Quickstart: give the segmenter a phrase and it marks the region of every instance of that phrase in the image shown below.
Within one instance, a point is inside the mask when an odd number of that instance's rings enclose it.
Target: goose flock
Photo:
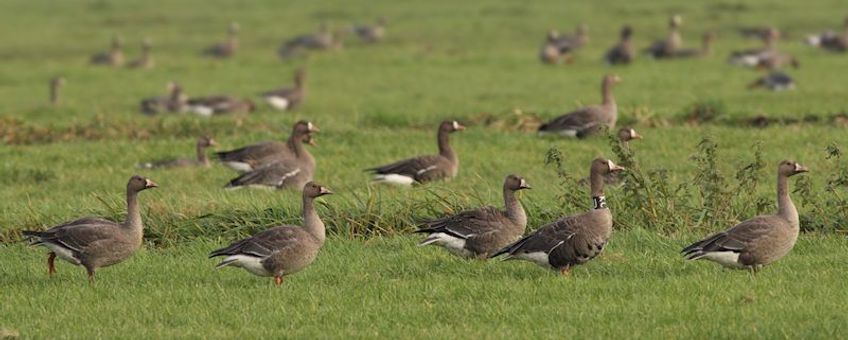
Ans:
[[[613,233],[614,213],[608,208],[604,187],[626,181],[626,168],[606,158],[595,158],[588,166],[587,184],[592,205],[587,212],[562,217],[528,231],[528,217],[516,192],[531,189],[528,179],[516,174],[507,175],[503,182],[503,209],[488,205],[421,223],[415,232],[426,235],[419,246],[439,246],[460,257],[482,259],[498,258],[524,260],[568,275],[573,267],[594,259],[603,252]],[[276,285],[282,284],[284,278],[309,266],[316,258],[326,239],[326,228],[315,208],[315,199],[334,192],[313,180],[318,164],[307,148],[320,130],[313,122],[302,120],[295,123],[286,141],[263,141],[232,150],[215,152],[215,160],[238,174],[224,186],[230,188],[256,187],[299,190],[302,194],[302,226],[284,225],[273,227],[209,253],[209,257],[223,257],[216,268],[237,267],[259,276],[273,277]],[[795,161],[785,160],[777,165],[777,213],[757,216],[684,247],[681,252],[686,260],[709,260],[726,267],[757,271],[781,258],[791,251],[799,235],[799,215],[789,195],[788,178],[809,170]],[[55,257],[86,269],[90,281],[94,281],[96,269],[123,262],[141,247],[144,227],[138,200],[139,192],[159,186],[151,180],[137,175],[129,179],[126,189],[127,218],[120,223],[100,218],[84,217],[41,231],[22,231],[30,243],[48,248],[48,275],[55,274]],[[459,175],[459,154],[450,146],[450,136],[467,128],[456,120],[444,120],[436,126],[437,154],[417,156],[365,169],[376,183],[406,186],[449,180]],[[541,125],[537,133],[573,138],[584,138],[614,129],[619,115],[612,88],[623,80],[615,74],[605,74],[601,80],[601,103],[563,114]],[[255,103],[229,95],[188,97],[177,82],[167,84],[167,95],[142,99],[141,112],[150,114],[190,112],[202,116],[253,111]],[[794,86],[789,76],[779,71],[783,66],[800,66],[795,57],[776,48],[781,33],[773,27],[755,31],[764,43],[764,47],[735,52],[727,59],[731,64],[770,70],[770,74],[752,83],[751,87],[785,90]],[[681,30],[683,18],[676,14],[670,18],[668,35],[645,48],[642,53],[655,59],[707,57],[716,36],[710,32],[703,33],[701,49],[683,49]],[[588,25],[579,24],[573,35],[561,35],[554,30],[549,31],[539,54],[541,61],[548,64],[571,63],[581,47],[589,42]],[[311,51],[342,48],[338,34],[323,24],[318,32],[299,35],[285,41],[277,53],[284,58]],[[296,70],[293,86],[272,90],[259,94],[270,107],[282,111],[296,109],[306,98],[306,69]],[[211,136],[202,136],[197,139],[195,158],[156,160],[139,163],[138,168],[210,167],[211,162],[206,150],[219,145]],[[603,59],[610,64],[630,64],[638,58],[632,39],[635,28],[625,25],[620,31],[620,41],[605,53]],[[833,52],[845,52],[848,39],[848,21],[847,17],[843,33],[829,31],[806,38],[808,44]],[[238,50],[239,23],[231,23],[226,41],[206,48],[202,55],[214,58],[233,58]],[[374,25],[356,25],[345,31],[354,34],[367,43],[378,43],[385,38],[385,19],[379,18]],[[122,38],[115,36],[109,51],[91,56],[91,64],[123,67]],[[154,68],[151,39],[144,38],[142,56],[126,66],[139,68]],[[643,138],[632,127],[622,127],[616,134],[623,148],[629,148],[629,142]],[[66,83],[63,77],[51,79],[50,102],[59,105],[59,89]]]

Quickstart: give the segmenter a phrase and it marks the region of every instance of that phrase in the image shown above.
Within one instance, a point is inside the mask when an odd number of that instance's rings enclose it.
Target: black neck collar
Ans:
[[[605,209],[607,208],[605,196],[594,196],[592,197],[593,203],[593,209]]]

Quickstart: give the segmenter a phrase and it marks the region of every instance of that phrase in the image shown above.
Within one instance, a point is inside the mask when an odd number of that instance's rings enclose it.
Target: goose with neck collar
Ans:
[[[621,78],[616,75],[608,74],[603,77],[601,85],[602,103],[598,105],[589,106],[567,113],[541,125],[538,130],[540,135],[552,134],[565,137],[576,137],[580,138],[585,137],[605,128],[614,128],[617,120],[617,105],[614,97],[612,91],[613,86],[621,82]]]
[[[503,195],[505,210],[500,210],[492,206],[488,206],[466,211],[422,224],[416,232],[429,234],[418,246],[423,246],[431,244],[443,247],[452,253],[462,257],[486,259],[490,254],[519,239],[525,230],[527,222],[527,216],[520,202],[516,196],[516,192],[530,188],[525,179],[516,175],[509,175],[504,179],[503,190]]]
[[[793,248],[799,234],[800,225],[798,212],[789,195],[788,178],[797,174],[808,172],[807,168],[794,161],[786,160],[779,163],[777,170],[777,200],[778,210],[776,214],[759,216],[747,220],[725,231],[710,236],[692,244],[681,251],[686,260],[707,259],[729,268],[748,269],[756,272],[762,267],[780,259],[788,253]]]
[[[454,132],[463,131],[466,127],[456,121],[443,121],[439,126],[437,134],[437,140],[439,155],[425,155],[407,159],[386,165],[367,169],[365,170],[374,173],[374,182],[402,185],[409,185],[453,178],[457,175],[459,166],[458,156],[449,143],[449,135]]]
[[[314,200],[318,197],[334,193],[318,183],[310,182],[303,187],[302,196],[302,206],[303,226],[284,225],[271,228],[244,239],[235,242],[226,247],[211,252],[209,258],[221,256],[227,256],[215,268],[221,268],[229,266],[242,268],[256,276],[273,277],[277,286],[281,285],[284,277],[296,273],[310,265],[316,258],[325,240],[325,225],[315,209]]]
[[[30,240],[30,245],[40,245],[49,249],[48,258],[48,273],[51,277],[56,272],[54,262],[56,257],[75,265],[81,265],[86,268],[90,282],[94,282],[96,269],[108,266],[122,262],[132,256],[142,245],[143,231],[143,224],[137,197],[138,193],[144,190],[157,187],[157,184],[149,179],[139,176],[133,176],[128,181],[126,190],[127,212],[126,219],[121,223],[93,217],[87,217],[79,219],[56,226],[45,231],[23,231],[23,235]]]
[[[541,227],[538,230],[493,254],[491,257],[506,255],[505,259],[515,259],[529,261],[547,268],[558,270],[563,274],[568,274],[573,266],[582,264],[594,258],[602,252],[612,233],[613,216],[607,206],[603,189],[604,185],[603,178],[607,173],[625,170],[610,160],[597,157],[590,165],[590,171],[591,197],[593,201],[593,208],[584,213],[565,217]]]

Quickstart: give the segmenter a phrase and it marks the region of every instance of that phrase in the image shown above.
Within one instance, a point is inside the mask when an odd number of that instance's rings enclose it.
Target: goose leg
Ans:
[[[56,273],[55,264],[55,260],[56,256],[55,252],[49,252],[47,261],[48,267],[48,276],[52,278],[52,275]]]
[[[276,276],[274,277],[275,281],[275,285],[279,287],[283,282],[283,277],[281,276]]]
[[[95,282],[95,269],[92,267],[86,266],[87,273],[88,277],[89,283],[93,285]]]
[[[560,275],[565,276],[570,276],[571,266],[567,266],[560,268]]]

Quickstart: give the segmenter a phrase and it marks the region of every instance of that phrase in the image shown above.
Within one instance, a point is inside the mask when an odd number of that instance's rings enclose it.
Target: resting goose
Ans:
[[[533,262],[541,266],[557,270],[562,274],[568,274],[573,266],[582,264],[594,258],[602,252],[612,234],[613,217],[606,205],[603,189],[604,185],[603,177],[609,173],[625,169],[606,159],[598,158],[591,163],[590,172],[591,194],[594,205],[593,209],[585,213],[565,217],[541,227],[536,231],[495,253],[490,257],[495,257],[506,254],[506,259],[518,259]]]
[[[216,157],[226,166],[238,172],[249,172],[280,159],[288,160],[302,157],[311,158],[311,156],[303,146],[303,142],[311,142],[311,134],[321,131],[313,123],[306,121],[299,121],[293,125],[291,134],[286,142],[272,141],[266,141],[229,151],[217,152]]]
[[[163,168],[187,167],[192,166],[200,166],[209,167],[210,165],[209,157],[206,153],[207,148],[218,146],[215,140],[207,136],[202,136],[198,138],[196,145],[196,159],[178,159],[162,160],[151,162],[142,163],[137,166],[140,168],[146,169]]]
[[[702,37],[702,44],[701,48],[697,49],[692,48],[682,49],[678,49],[672,52],[671,57],[676,58],[696,58],[708,56],[711,52],[711,47],[712,43],[715,39],[715,34],[711,32],[706,32]]]
[[[539,53],[539,57],[542,62],[546,64],[558,64],[563,60],[563,56],[560,51],[556,44],[556,40],[559,38],[559,33],[554,30],[549,30],[546,37],[545,41],[542,46]]]
[[[369,43],[375,43],[379,42],[383,40],[385,35],[385,28],[386,22],[385,18],[381,17],[376,20],[375,25],[358,25],[353,27],[353,32],[363,41]]]
[[[820,34],[808,36],[805,41],[808,44],[812,46],[817,47],[834,52],[845,52],[848,48],[848,17],[844,18],[843,31],[841,34],[830,30]]]
[[[619,64],[630,64],[635,57],[635,49],[633,45],[632,38],[633,32],[631,26],[624,26],[621,30],[619,43],[611,48],[605,55],[604,59],[607,63],[612,65]]]
[[[294,88],[282,88],[262,93],[262,96],[269,105],[278,110],[285,111],[285,110],[294,109],[303,101],[306,95],[306,70],[302,68],[296,71],[294,78]]]
[[[799,234],[799,215],[789,195],[788,178],[796,174],[808,172],[807,168],[793,161],[785,160],[779,164],[777,174],[777,196],[778,210],[777,214],[758,216],[740,223],[725,231],[712,235],[685,248],[681,252],[687,260],[707,259],[729,268],[746,269],[756,272],[764,266],[782,258],[793,248]]]
[[[99,218],[87,217],[79,219],[56,226],[45,231],[23,231],[23,235],[31,241],[30,245],[40,245],[49,249],[48,258],[48,273],[51,277],[56,272],[54,262],[56,257],[75,265],[82,265],[87,271],[89,282],[95,281],[95,269],[119,263],[130,257],[142,245],[143,229],[142,219],[136,195],[141,191],[151,188],[157,187],[156,183],[146,178],[139,176],[134,176],[129,179],[126,192],[127,196],[127,215],[123,224]]]
[[[284,277],[296,273],[308,266],[314,261],[325,241],[325,226],[317,212],[314,205],[314,198],[333,193],[329,189],[313,182],[309,182],[303,188],[303,226],[284,225],[271,228],[244,239],[235,242],[224,248],[216,250],[210,253],[209,258],[221,256],[227,256],[215,268],[222,268],[228,266],[242,268],[256,276],[273,277],[276,285],[281,286]]]
[[[453,178],[458,174],[459,161],[458,157],[449,144],[449,137],[451,133],[464,130],[464,126],[455,121],[443,121],[438,127],[437,139],[439,151],[439,155],[427,155],[403,160],[383,166],[372,168],[365,170],[374,173],[374,182],[387,183],[401,185],[409,185]]]
[[[58,76],[51,79],[50,83],[50,87],[49,96],[50,104],[54,106],[58,105],[60,101],[60,92],[61,88],[65,85],[65,77]]]
[[[602,93],[602,105],[585,107],[558,117],[541,125],[537,131],[541,134],[554,134],[569,137],[581,137],[589,135],[600,128],[607,127],[614,128],[617,118],[617,106],[612,93],[612,86],[622,81],[617,75],[605,75],[602,81],[601,91]]]
[[[654,42],[651,46],[646,49],[646,52],[651,56],[658,59],[672,57],[674,53],[682,44],[682,40],[679,29],[682,24],[682,19],[678,14],[671,17],[669,24],[669,36],[665,39]]]
[[[186,109],[190,112],[202,117],[210,117],[214,115],[232,113],[247,113],[255,111],[255,104],[251,101],[247,99],[239,99],[235,97],[227,95],[214,95],[214,96],[191,98],[186,101]]]
[[[150,69],[154,67],[154,60],[151,52],[152,50],[152,42],[149,38],[145,38],[142,42],[142,54],[140,58],[132,61],[127,66],[131,68]]]
[[[773,70],[780,68],[787,64],[792,66],[797,69],[800,65],[795,57],[787,53],[780,51],[775,47],[780,38],[780,32],[775,28],[770,28],[767,35],[764,38],[765,45],[763,48],[737,51],[732,53],[728,60],[728,62],[734,65],[761,68]]]
[[[124,56],[122,50],[123,40],[120,36],[115,36],[112,40],[111,47],[109,52],[100,53],[93,55],[90,59],[90,63],[94,65],[104,65],[113,66],[117,67],[123,65],[124,61]]]
[[[239,28],[239,23],[234,22],[229,25],[227,40],[225,42],[213,45],[204,50],[203,54],[211,57],[220,58],[228,58],[233,56],[236,52],[239,46],[238,38]]]
[[[283,58],[287,58],[294,55],[303,50],[321,50],[338,49],[342,47],[342,43],[337,38],[326,23],[323,23],[320,27],[318,32],[310,34],[300,35],[285,41],[278,51],[279,56]]]
[[[795,90],[795,82],[788,74],[778,71],[773,71],[759,78],[747,86],[749,89],[764,88],[774,91]]]
[[[184,112],[187,108],[188,97],[183,94],[181,86],[174,82],[170,82],[165,86],[169,94],[168,96],[160,96],[143,99],[140,104],[140,108],[143,113],[152,115],[155,114],[167,112],[177,113]]]
[[[425,233],[429,235],[418,246],[432,244],[443,247],[456,255],[464,257],[485,259],[494,252],[519,239],[525,230],[527,222],[527,216],[515,193],[520,190],[530,189],[524,178],[514,175],[508,175],[503,183],[504,212],[492,206],[487,206],[472,210],[464,211],[457,214],[428,222],[420,226],[416,233]]]

